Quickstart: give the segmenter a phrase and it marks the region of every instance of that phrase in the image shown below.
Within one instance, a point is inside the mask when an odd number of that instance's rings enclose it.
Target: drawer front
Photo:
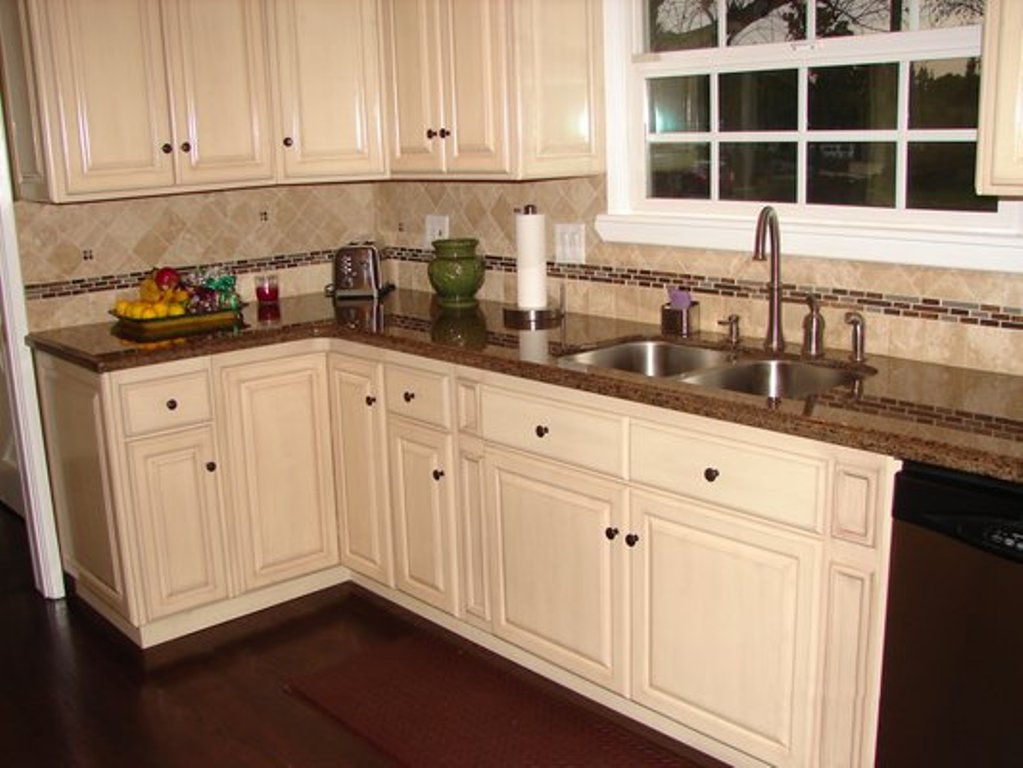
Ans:
[[[387,366],[385,373],[385,389],[388,412],[444,428],[450,428],[451,418],[450,375],[392,364]]]
[[[123,420],[125,437],[129,437],[211,421],[212,412],[209,377],[204,370],[162,376],[158,379],[122,382],[117,388]]]
[[[633,422],[630,443],[630,468],[633,481],[741,511],[758,517],[821,533],[827,482],[828,463],[826,459],[793,452],[772,446],[714,437],[702,433],[663,427],[652,423]]]
[[[560,402],[524,396],[493,388],[485,388],[482,393],[481,406],[482,433],[485,440],[499,443],[535,454],[617,476],[623,476],[624,460],[625,418],[598,411],[576,408]]]

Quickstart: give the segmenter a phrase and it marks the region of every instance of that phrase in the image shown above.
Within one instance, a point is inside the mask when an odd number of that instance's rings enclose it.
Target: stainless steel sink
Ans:
[[[684,382],[715,388],[776,398],[801,399],[820,394],[836,387],[852,385],[869,375],[872,371],[839,368],[792,360],[771,359],[739,362],[729,365],[694,372],[681,377]]]
[[[652,377],[669,377],[725,364],[729,361],[729,353],[723,351],[683,345],[658,339],[649,339],[615,343],[604,347],[563,356],[559,360],[559,364],[572,368],[595,367],[637,373]]]

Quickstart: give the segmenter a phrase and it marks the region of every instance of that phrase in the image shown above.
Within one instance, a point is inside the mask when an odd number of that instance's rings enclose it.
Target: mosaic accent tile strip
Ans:
[[[789,302],[802,302],[811,292],[817,296],[822,306],[905,317],[992,327],[1010,330],[1023,330],[1023,308],[964,302],[930,297],[915,297],[841,288],[783,284],[783,296]],[[667,271],[594,265],[568,265],[548,263],[548,273],[551,277],[601,284],[658,288],[682,284],[697,294],[749,299],[766,297],[767,289],[762,282]],[[25,285],[26,300],[55,298],[95,292],[133,288],[149,272],[131,272],[122,274]],[[219,262],[203,266],[222,266],[238,274],[305,266],[329,262],[334,254],[333,249],[299,253],[275,255],[269,258]],[[383,248],[381,258],[401,261],[427,263],[432,257],[432,251],[407,248]],[[488,255],[485,259],[488,271],[515,273],[515,258]]]

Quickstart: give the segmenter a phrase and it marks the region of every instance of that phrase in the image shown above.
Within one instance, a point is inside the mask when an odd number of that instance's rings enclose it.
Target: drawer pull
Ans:
[[[175,399],[171,398],[166,402],[166,406],[168,410],[174,411],[178,407],[178,403]]]
[[[411,391],[405,391],[403,394],[403,398],[406,403],[411,402],[415,397],[415,393]]]
[[[440,481],[444,476],[444,470],[436,469],[432,471],[433,480]]]
[[[549,427],[542,425],[536,425],[535,432],[538,438],[542,438],[546,436],[549,432]]]
[[[607,539],[612,541],[619,533],[619,529],[615,527],[607,527],[604,532]]]
[[[365,402],[367,406],[372,406],[375,404],[376,400],[375,396],[367,395],[365,398]]]
[[[639,536],[636,534],[630,533],[625,536],[625,541],[628,547],[634,547],[639,540]]]
[[[427,139],[431,139],[436,138],[438,134],[436,130],[430,128],[427,129],[425,134]]]
[[[718,470],[711,467],[709,467],[704,470],[704,477],[707,482],[714,482],[720,474]]]
[[[207,471],[213,473],[216,469],[216,463],[212,461],[210,461],[206,463],[205,467]]]
[[[180,150],[185,153],[191,152],[192,147],[190,143],[186,141],[180,145]]]
[[[160,148],[164,154],[170,154],[173,150],[173,146],[169,143],[163,143]]]
[[[290,137],[285,137],[282,142],[284,146],[289,148],[293,146],[294,142],[294,140]]]

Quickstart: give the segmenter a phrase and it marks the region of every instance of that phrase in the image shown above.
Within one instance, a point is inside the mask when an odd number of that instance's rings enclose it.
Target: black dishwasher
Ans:
[[[1023,722],[1023,486],[908,461],[896,478],[892,550],[883,663],[877,757],[877,766],[897,768],[904,766],[976,766],[986,768],[1023,765],[1023,740],[1019,739]]]

